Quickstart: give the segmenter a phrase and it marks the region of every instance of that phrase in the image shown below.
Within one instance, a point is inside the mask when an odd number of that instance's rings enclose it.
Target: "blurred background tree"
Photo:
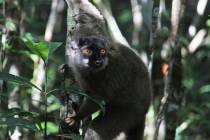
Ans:
[[[150,71],[153,87],[153,96],[151,108],[148,113],[145,132],[145,140],[157,139],[176,140],[206,140],[210,139],[210,118],[208,117],[210,113],[210,53],[210,1],[206,0],[174,0],[170,1],[164,0],[93,0],[92,2],[98,7],[107,21],[107,25],[111,31],[115,31],[109,35],[122,43],[127,43],[138,51]],[[57,88],[56,82],[58,66],[65,63],[64,52],[64,45],[60,45],[51,42],[65,42],[66,36],[66,5],[64,0],[0,0],[0,71],[23,77],[27,79],[39,88],[44,90],[39,91],[33,86],[23,86],[12,83],[7,80],[0,80],[0,139],[22,140],[51,139],[59,139],[59,110],[61,104],[58,98],[60,93],[56,92],[46,95],[46,92]],[[49,55],[49,49],[52,45],[56,49],[54,53]],[[46,132],[49,137],[42,138]],[[45,133],[44,129],[47,122],[47,128]],[[75,135],[73,139],[77,139]]]

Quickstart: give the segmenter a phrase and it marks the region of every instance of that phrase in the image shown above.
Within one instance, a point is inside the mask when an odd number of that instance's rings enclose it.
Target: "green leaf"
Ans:
[[[52,56],[55,51],[61,46],[62,46],[62,42],[48,42],[47,45],[49,49],[48,59]]]
[[[34,42],[34,38],[31,33],[27,32],[29,33],[25,33],[24,36],[21,37],[21,38],[24,42],[28,40],[31,40],[29,41]]]
[[[126,9],[124,9],[124,11],[123,9],[121,13],[118,18],[118,19],[120,22],[121,23],[125,23],[129,21],[130,21],[131,17],[132,18],[130,10]]]
[[[99,116],[101,111],[100,110],[95,112],[91,115],[92,120],[93,120]]]
[[[22,39],[26,45],[30,50],[31,52],[37,55],[43,59],[44,62],[48,57],[49,49],[47,46],[46,42],[43,41],[36,43],[33,41],[33,37],[30,37],[32,36],[27,34],[24,38],[23,36]]]
[[[0,113],[0,119],[14,116],[15,115],[17,115],[20,110],[19,108],[11,108],[13,109],[9,109]]]
[[[82,140],[82,137],[78,134],[58,134],[60,135],[55,135],[58,136],[66,138],[69,138],[75,140]]]
[[[33,48],[33,52],[34,50],[36,54],[43,59],[44,62],[48,57],[49,49],[50,48],[48,48],[46,43],[44,42],[38,42],[40,43],[35,43],[35,46]]]
[[[0,124],[2,125],[3,124],[9,126],[18,126],[22,128],[26,128],[34,131],[38,131],[38,130],[35,124],[32,122],[26,119],[21,118],[9,117],[4,120],[0,120]]]
[[[16,27],[15,23],[10,19],[7,19],[5,24],[6,28],[10,30],[11,31],[16,31],[17,30]]]
[[[59,126],[56,124],[52,122],[47,122],[47,133],[50,134],[54,133],[58,133],[59,129]],[[43,129],[45,125],[45,122],[41,122],[41,125]]]
[[[210,20],[209,18],[206,22],[207,26],[210,27]]]
[[[16,83],[21,85],[30,86],[28,87],[33,87],[42,92],[42,90],[38,87],[25,78],[18,76],[17,76],[7,73],[0,72],[0,79],[3,80]]]
[[[199,93],[204,94],[205,93],[209,93],[210,91],[210,84],[202,86],[199,90]]]
[[[38,113],[34,112],[21,111],[20,113],[19,111],[17,115],[24,117],[29,117],[33,118],[38,117]]]
[[[31,112],[23,111],[18,108],[14,108],[10,109],[6,110],[8,111],[4,111],[0,113],[0,119],[2,119],[15,116],[16,115],[18,115],[20,117],[24,117],[37,118],[38,114],[34,112]]]
[[[33,53],[37,55],[42,58],[45,63],[53,54],[55,50],[56,52],[57,48],[59,48],[62,44],[62,42],[49,42],[41,41],[37,43],[34,42],[34,40],[33,36],[29,33],[26,33],[28,34],[24,34],[26,35],[22,37],[21,38],[26,45],[30,50]]]
[[[61,104],[59,102],[55,102],[50,105],[48,105],[47,112],[51,112],[57,110],[61,108]]]

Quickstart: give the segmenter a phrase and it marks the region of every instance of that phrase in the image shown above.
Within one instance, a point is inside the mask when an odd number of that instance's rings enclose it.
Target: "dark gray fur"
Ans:
[[[146,67],[139,57],[136,52],[131,49],[120,44],[112,43],[112,42],[107,46],[108,50],[108,62],[107,66],[103,69],[99,71],[85,70],[79,68],[75,66],[74,61],[70,61],[69,65],[74,71],[76,80],[79,84],[81,88],[85,90],[90,97],[100,100],[104,100],[106,103],[105,110],[105,114],[101,114],[100,116],[93,120],[88,130],[86,134],[85,140],[94,139],[89,137],[91,136],[87,134],[89,130],[93,130],[95,135],[100,138],[93,137],[97,140],[111,140],[117,136],[121,131],[126,133],[127,140],[142,140],[143,138],[145,116],[148,110],[150,102],[150,97],[151,93],[150,82],[148,72]],[[82,104],[77,115],[78,118],[80,119],[85,117],[96,111],[99,107],[94,103],[89,100],[90,99],[85,99]],[[69,55],[70,60],[76,59]]]

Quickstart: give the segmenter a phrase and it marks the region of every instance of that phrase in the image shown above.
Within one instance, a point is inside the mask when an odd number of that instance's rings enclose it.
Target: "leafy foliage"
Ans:
[[[22,128],[26,128],[34,131],[38,131],[38,129],[35,124],[34,122],[36,117],[37,117],[37,114],[32,112],[24,112],[18,109],[12,108],[14,109],[11,109],[5,112],[0,113],[0,125],[5,125],[10,127],[14,127],[17,126]],[[31,119],[31,120],[25,118],[27,117]],[[19,116],[20,117],[15,117],[15,116]]]
[[[40,91],[43,91],[41,89],[32,83],[28,80],[22,77],[13,75],[11,74],[0,72],[0,80],[3,80],[12,82],[22,85],[33,87]]]
[[[51,56],[52,58],[53,53],[55,52],[57,48],[61,46],[63,44],[60,42],[47,42],[41,41],[37,43],[34,42],[33,38],[30,34],[26,34],[26,36],[24,37],[22,37],[22,39],[26,45],[30,50],[33,53],[42,58],[43,61],[47,61]]]

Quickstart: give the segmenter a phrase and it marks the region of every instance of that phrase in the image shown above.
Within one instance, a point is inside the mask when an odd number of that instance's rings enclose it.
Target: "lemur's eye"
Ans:
[[[90,49],[86,48],[82,50],[82,53],[87,56],[91,56],[92,55],[92,51]]]
[[[106,54],[106,50],[105,49],[101,49],[100,52],[103,56],[104,55]]]

